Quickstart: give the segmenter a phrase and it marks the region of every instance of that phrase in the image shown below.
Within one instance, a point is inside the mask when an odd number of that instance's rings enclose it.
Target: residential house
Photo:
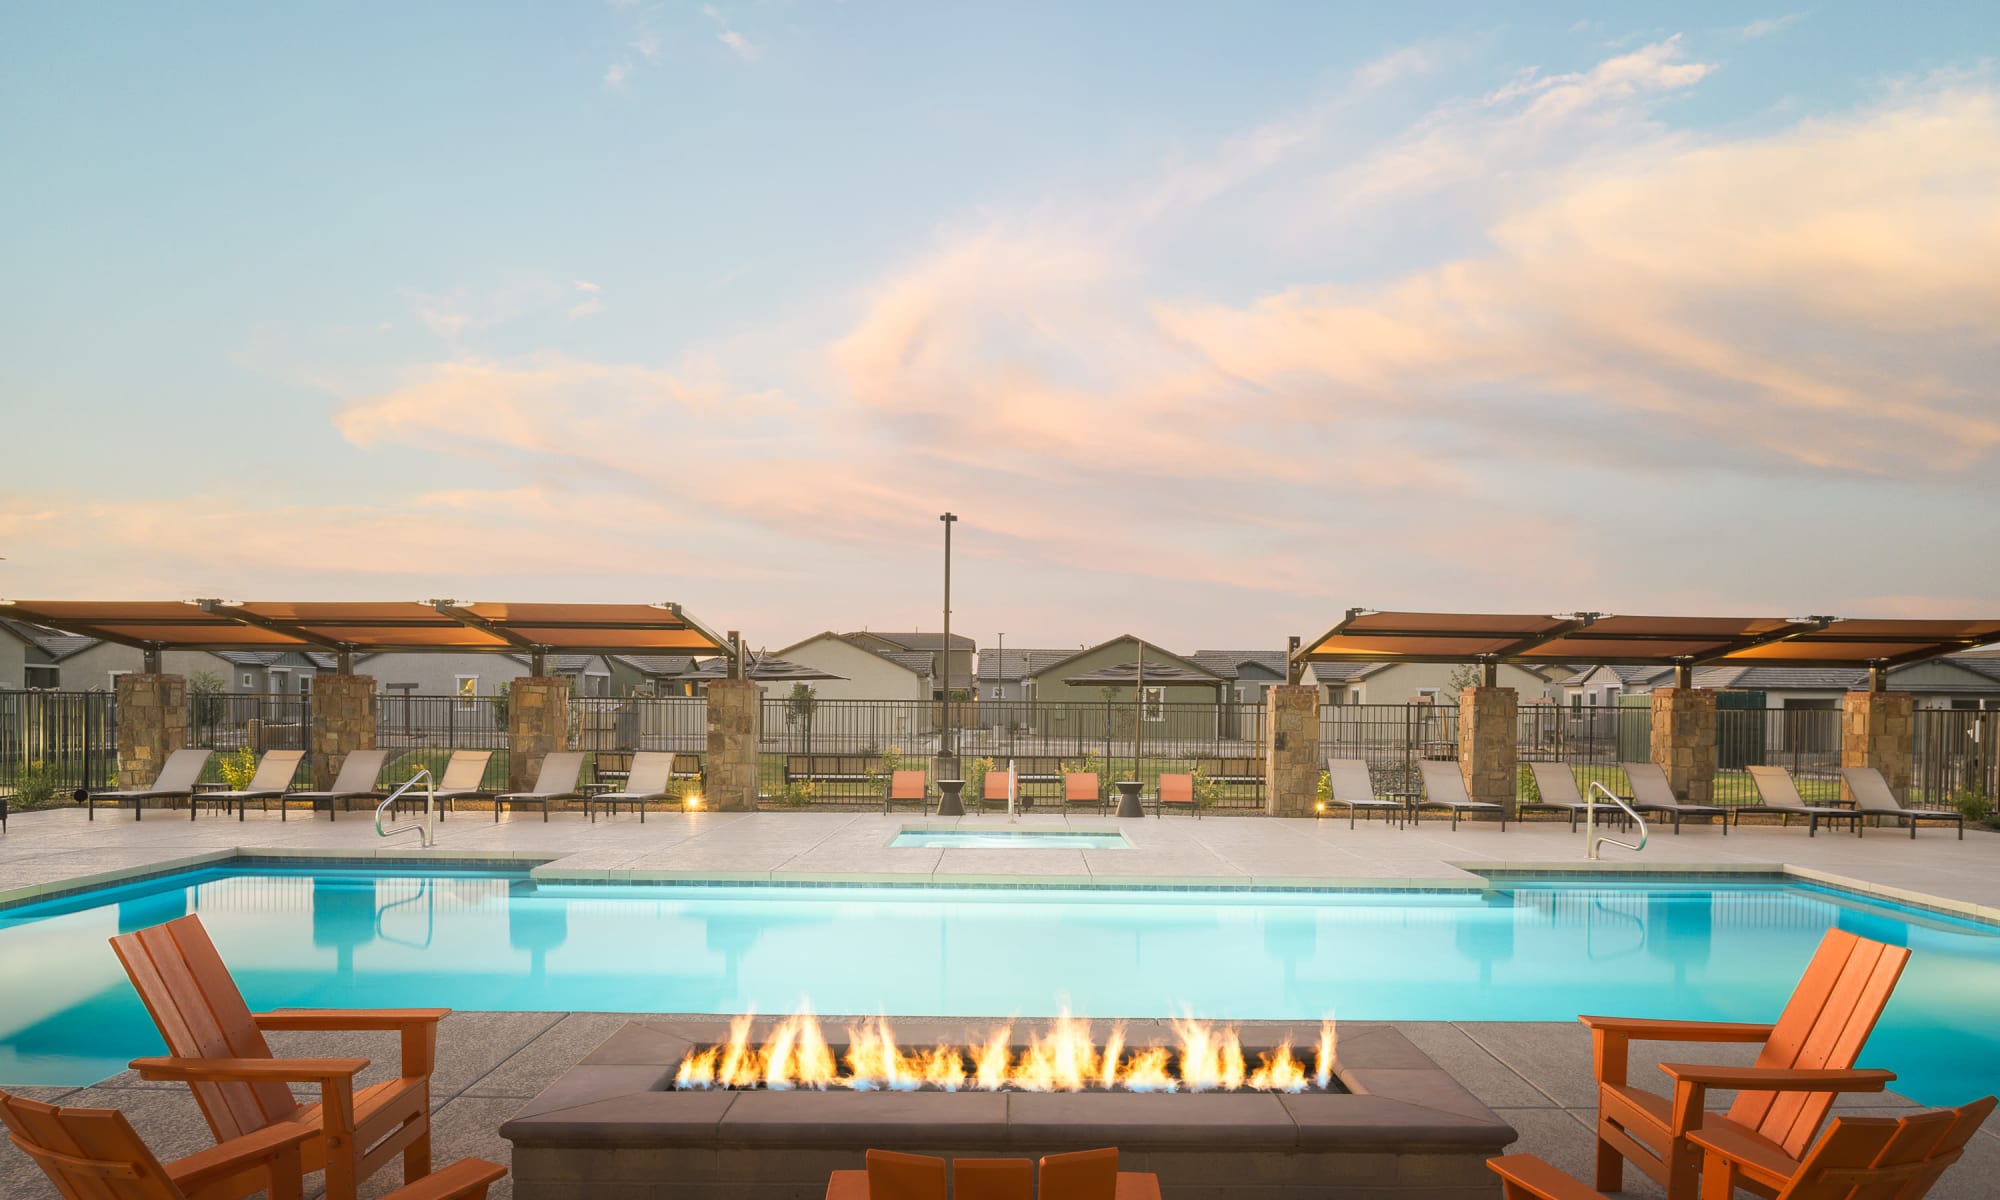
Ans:
[[[1183,657],[1131,635],[1121,635],[1040,667],[1026,678],[1024,712],[1007,714],[1008,722],[1023,725],[1046,737],[1091,736],[1098,730],[1076,728],[1078,721],[1100,725],[1107,736],[1130,735],[1120,704],[1137,704],[1146,716],[1145,736],[1163,738],[1234,737],[1232,683]],[[1133,682],[1069,682],[1075,678],[1102,672],[1121,675],[1131,669]],[[1075,707],[1080,702],[1111,706],[1111,711],[1097,713]],[[1141,665],[1157,672],[1142,685],[1136,679]],[[981,724],[996,725],[993,709],[982,711]],[[1133,697],[1135,685],[1144,687],[1144,699]]]
[[[1696,667],[1692,681],[1695,687],[1757,695],[1767,709],[1820,710],[1838,709],[1846,692],[1868,689],[1868,670],[1863,667],[1799,667],[1764,665],[1716,665]],[[1972,651],[1889,668],[1886,682],[1889,690],[1913,693],[1918,708],[2000,710],[2000,655]],[[1619,695],[1646,695],[1656,688],[1673,686],[1673,667],[1594,666],[1579,669],[1561,682],[1563,702],[1573,708],[1616,704]]]
[[[1209,673],[1232,682],[1233,699],[1238,704],[1262,704],[1265,699],[1265,691],[1274,684],[1284,684],[1286,677],[1287,655],[1285,651],[1240,650],[1232,651],[1197,650],[1188,659]]]
[[[378,691],[393,695],[483,697],[497,697],[511,681],[530,675],[533,659],[525,652],[500,653],[473,651],[439,652],[386,651],[355,655],[354,672],[375,678]],[[549,654],[545,665],[550,675],[570,677],[573,696],[612,696],[613,667],[605,655]]]
[[[837,634],[828,630],[776,651],[773,657],[838,677],[812,683],[815,695],[822,700],[900,700],[925,701],[941,696],[941,684],[931,673],[938,657],[934,649],[906,649],[886,635]],[[782,698],[790,693],[795,681],[780,677],[762,681],[767,697]],[[919,637],[923,635],[894,635],[898,637]]]
[[[1311,662],[1302,667],[1301,683],[1319,689],[1321,702],[1327,705],[1398,704],[1426,701],[1454,703],[1467,667],[1474,664],[1412,663]],[[1503,662],[1497,666],[1497,685],[1514,689],[1521,704],[1551,698],[1557,688],[1551,677],[1565,677],[1572,672],[1566,667],[1549,670]]]
[[[684,697],[696,694],[694,682],[686,677],[698,667],[701,660],[688,655],[612,655],[609,659],[612,692],[617,695],[648,695],[660,697]]]
[[[968,690],[974,686],[976,645],[972,638],[955,634],[951,637],[948,666],[943,660],[944,639],[942,633],[906,632],[877,632],[864,630],[844,635],[859,645],[887,652],[917,652],[930,655],[932,659],[933,699],[942,699],[947,682],[954,691]]]
[[[1049,665],[1073,656],[1078,652],[1077,648],[1042,649],[1034,648],[983,650],[978,654],[978,673],[979,697],[982,702],[1020,702],[1027,699],[1027,682],[1033,675]]]

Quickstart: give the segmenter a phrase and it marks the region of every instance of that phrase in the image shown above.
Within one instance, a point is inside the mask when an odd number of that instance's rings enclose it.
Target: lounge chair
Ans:
[[[1535,800],[1517,800],[1517,812],[1546,811],[1565,813],[1569,816],[1571,832],[1575,831],[1580,818],[1586,815],[1589,807],[1579,787],[1573,769],[1567,763],[1538,761],[1529,763],[1539,798]],[[1608,806],[1610,813],[1623,821],[1625,814],[1614,806]]]
[[[344,760],[331,788],[324,791],[303,791],[290,793],[280,807],[282,821],[289,802],[301,800],[308,802],[313,813],[322,803],[328,808],[330,820],[336,820],[340,802],[352,799],[375,799],[384,794],[376,785],[390,752],[379,749],[351,750]]]
[[[277,1200],[294,1200],[301,1195],[303,1179],[302,1144],[316,1136],[313,1126],[278,1123],[171,1162],[160,1162],[119,1110],[53,1106],[0,1092],[0,1120],[12,1133],[11,1141],[40,1166],[63,1196],[97,1200],[214,1200],[239,1194],[241,1181]],[[469,1157],[385,1195],[382,1200],[483,1200],[491,1183],[507,1175],[505,1166]]]
[[[94,821],[94,808],[100,804],[130,803],[136,820],[142,819],[143,800],[191,800],[194,786],[212,754],[212,750],[192,748],[172,751],[150,788],[89,792],[86,797],[87,819]]]
[[[1890,1071],[1852,1068],[1894,988],[1911,951],[1860,938],[1841,929],[1829,929],[1776,1024],[1630,1019],[1583,1015],[1578,1019],[1591,1030],[1598,1092],[1596,1187],[1603,1192],[1620,1190],[1627,1159],[1667,1189],[1670,1200],[1692,1200],[1702,1152],[1689,1139],[1697,1128],[1710,1133],[1729,1131],[1753,1138],[1770,1161],[1798,1164],[1838,1092],[1879,1092],[1896,1076]],[[1762,1044],[1751,1067],[1713,1067],[1671,1062],[1660,1068],[1676,1082],[1671,1099],[1629,1085],[1628,1043],[1635,1040]],[[1705,1092],[1710,1088],[1737,1090],[1727,1113],[1704,1113]]]
[[[913,803],[921,809],[928,807],[927,772],[921,769],[894,770],[884,792],[884,812],[889,813],[897,802]]]
[[[1164,773],[1159,776],[1156,800],[1156,816],[1170,806],[1184,808],[1200,819],[1200,806],[1196,800],[1193,775],[1185,773]]]
[[[494,752],[490,750],[454,750],[441,775],[437,776],[433,797],[441,820],[445,812],[455,811],[455,802],[460,799],[475,800],[491,799],[494,793],[483,786],[483,780]],[[413,788],[398,798],[395,807],[399,815],[405,805],[422,805],[426,794]]]
[[[1843,820],[1850,822],[1860,836],[1861,814],[1856,810],[1838,807],[1807,805],[1797,791],[1794,781],[1784,768],[1773,766],[1746,766],[1761,799],[1758,806],[1737,806],[1732,814],[1732,824],[1739,823],[1743,812],[1775,812],[1780,814],[1787,826],[1791,815],[1805,815],[1809,821],[1809,837],[1816,835],[1817,825],[1823,821],[1830,823]]]
[[[1427,794],[1416,807],[1419,811],[1426,808],[1450,810],[1452,817],[1452,827],[1455,831],[1461,815],[1477,813],[1494,813],[1500,817],[1501,831],[1506,831],[1506,808],[1498,803],[1472,800],[1467,792],[1460,766],[1456,761],[1436,760],[1423,760],[1418,763]]]
[[[1857,810],[1863,817],[1872,816],[1881,819],[1904,821],[1908,823],[1911,839],[1915,838],[1918,824],[1923,821],[1950,822],[1957,826],[1959,840],[1964,838],[1964,817],[1956,811],[1910,808],[1900,803],[1878,769],[1871,767],[1843,767],[1840,772],[1857,804]]]
[[[1065,809],[1072,805],[1096,805],[1101,813],[1106,810],[1106,804],[1098,775],[1093,772],[1068,772],[1063,775],[1063,805]]]
[[[605,792],[587,796],[585,802],[586,816],[594,823],[594,807],[600,804],[605,806],[608,814],[615,814],[618,804],[630,804],[638,813],[641,823],[645,822],[646,806],[650,802],[666,803],[674,799],[668,790],[672,778],[675,755],[670,752],[639,752],[632,756],[624,788],[618,791]]]
[[[1949,1166],[1959,1161],[1968,1142],[1994,1108],[1997,1100],[1990,1096],[1958,1108],[1920,1113],[1900,1118],[1838,1117],[1795,1167],[1773,1159],[1760,1138],[1737,1131],[1701,1128],[1689,1136],[1702,1154],[1703,1195],[1736,1196],[1739,1188],[1785,1200],[1922,1200]],[[1504,1200],[1605,1200],[1598,1191],[1589,1189],[1534,1155],[1520,1154],[1487,1160],[1489,1168],[1502,1178]]]
[[[996,802],[1004,809],[1007,805],[1010,779],[1007,770],[988,770],[983,780],[980,802],[982,812],[988,802]],[[1021,799],[1017,796],[1016,800],[1018,805]]]
[[[194,819],[200,804],[221,804],[225,814],[232,805],[242,821],[247,800],[260,801],[260,809],[267,811],[268,801],[275,798],[283,805],[283,798],[304,758],[304,750],[270,750],[262,755],[247,786],[241,790],[196,791],[191,798],[189,818]]]
[[[355,1200],[358,1185],[400,1154],[405,1182],[421,1181],[431,1170],[430,1078],[435,1062],[436,1026],[450,1009],[298,1010],[252,1014],[197,916],[191,915],[109,940],[166,1044],[168,1055],[135,1059],[130,1065],[143,1079],[187,1082],[217,1141],[225,1143],[272,1129],[306,1128],[310,1136],[297,1143],[306,1172],[324,1170],[327,1200]],[[401,1063],[397,1077],[357,1089],[354,1077],[370,1064],[366,1058],[275,1058],[263,1034],[273,1031],[391,1031],[400,1033]],[[320,1099],[300,1104],[287,1084],[316,1084]],[[253,1181],[228,1195],[240,1196],[260,1186]]]
[[[1357,812],[1383,812],[1386,821],[1392,814],[1400,820],[1408,810],[1400,800],[1377,798],[1374,794],[1368,767],[1363,759],[1328,759],[1329,791],[1328,806],[1348,809],[1350,816],[1350,828],[1354,827]]]
[[[1625,771],[1633,793],[1628,802],[1638,812],[1666,813],[1672,817],[1674,834],[1679,835],[1683,819],[1689,817],[1715,817],[1726,837],[1728,830],[1729,810],[1721,807],[1683,803],[1675,796],[1662,768],[1657,764],[1649,762],[1621,762],[1620,767]]]
[[[545,824],[549,817],[548,805],[552,800],[581,798],[582,793],[577,789],[585,757],[582,751],[556,751],[546,754],[539,768],[534,785],[528,791],[497,794],[493,799],[494,821],[498,822],[503,807],[510,805],[539,804]]]

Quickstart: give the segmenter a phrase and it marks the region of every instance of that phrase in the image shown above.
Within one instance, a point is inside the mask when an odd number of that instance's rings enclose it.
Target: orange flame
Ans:
[[[1302,1091],[1311,1083],[1329,1089],[1335,1068],[1336,1035],[1333,1020],[1323,1021],[1311,1075],[1288,1041],[1248,1066],[1237,1030],[1183,1017],[1172,1022],[1176,1045],[1129,1048],[1123,1024],[1112,1026],[1100,1051],[1088,1021],[1063,1013],[1016,1054],[1010,1025],[996,1026],[981,1040],[963,1048],[942,1041],[932,1048],[902,1051],[887,1020],[879,1016],[850,1027],[844,1063],[837,1058],[808,1007],[777,1023],[761,1046],[750,1043],[751,1015],[732,1018],[728,1042],[686,1053],[676,1073],[676,1087],[687,1089],[723,1088],[909,1090],[927,1086],[947,1091],[972,1090],[1078,1091],[1093,1088],[1162,1092],[1223,1090]]]

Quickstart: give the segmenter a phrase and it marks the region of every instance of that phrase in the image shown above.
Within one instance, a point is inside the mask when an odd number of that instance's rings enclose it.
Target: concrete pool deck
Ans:
[[[439,825],[437,849],[423,852],[413,836],[382,841],[364,812],[333,823],[252,813],[247,820],[157,812],[141,823],[118,811],[90,823],[79,810],[16,814],[0,844],[0,904],[243,852],[296,856],[528,860],[544,878],[616,880],[718,878],[739,880],[1133,885],[1426,887],[1477,889],[1484,881],[1470,870],[1781,871],[2000,920],[2000,835],[1972,830],[1961,843],[1947,831],[1870,831],[1865,838],[1770,826],[1656,832],[1642,855],[1607,847],[1602,864],[1584,864],[1581,838],[1563,823],[1431,825],[1405,829],[1332,820],[1031,818],[1024,828],[1121,829],[1131,850],[889,849],[887,841],[905,827],[948,824],[909,814],[655,814],[643,825],[628,815],[591,824],[579,816],[460,814]],[[1589,1176],[1593,1100],[1587,1032],[1574,1023],[1396,1022],[1395,1026],[1522,1134],[1512,1150],[1538,1153],[1580,1178]],[[436,1096],[438,1161],[469,1154],[508,1161],[498,1127],[629,1018],[621,1013],[460,1013],[442,1026]],[[24,1089],[33,1098],[122,1109],[163,1156],[186,1154],[211,1142],[185,1088],[139,1082],[127,1072],[89,1088]],[[1987,1196],[2000,1167],[2000,1129],[1988,1127],[1932,1195],[1945,1200]],[[273,1038],[278,1053],[356,1054],[391,1063],[396,1055],[387,1037],[295,1034]],[[17,1150],[0,1143],[0,1196],[36,1200],[57,1194]],[[1891,1111],[1908,1106],[1893,1096],[1839,1111]],[[1742,1047],[1715,1047],[1704,1060],[1738,1062]],[[1631,1172],[1624,1196],[1660,1194]],[[363,1194],[380,1195],[396,1182],[393,1167]],[[1005,827],[1004,817],[963,818],[971,827]],[[1635,1050],[1635,1064],[1653,1050],[1686,1053],[1653,1044]],[[1650,1067],[1634,1078],[1665,1086]]]

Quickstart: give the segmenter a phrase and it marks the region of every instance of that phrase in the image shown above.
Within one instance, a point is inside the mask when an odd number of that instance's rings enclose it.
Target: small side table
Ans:
[[[1116,815],[1121,818],[1142,818],[1144,815],[1139,796],[1144,783],[1134,780],[1115,781],[1114,785],[1120,792],[1119,808]]]
[[[936,782],[940,792],[940,801],[935,815],[942,817],[953,817],[966,815],[960,795],[966,781],[959,779],[941,779]]]

